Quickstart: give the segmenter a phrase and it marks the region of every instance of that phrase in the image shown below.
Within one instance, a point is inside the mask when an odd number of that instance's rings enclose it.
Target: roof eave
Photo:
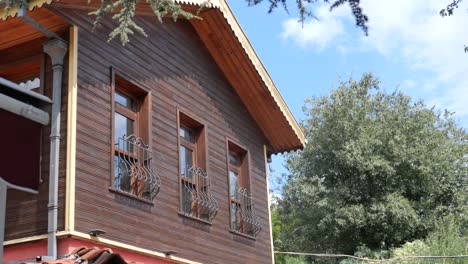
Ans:
[[[295,118],[284,100],[265,67],[259,58],[253,47],[229,6],[225,0],[214,0],[210,1],[214,7],[218,8],[230,26],[232,31],[244,50],[264,84],[269,93],[281,111],[291,130],[297,139],[296,144],[292,144],[286,148],[273,146],[273,154],[301,149],[305,147],[306,142],[305,137],[299,124]],[[197,4],[201,0],[181,0],[180,2],[192,4]]]

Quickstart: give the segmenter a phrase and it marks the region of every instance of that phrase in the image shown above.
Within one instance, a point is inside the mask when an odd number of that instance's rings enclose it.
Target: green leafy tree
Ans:
[[[425,237],[440,217],[448,215],[466,214],[466,192],[468,169],[468,136],[465,130],[457,126],[449,111],[440,113],[426,106],[422,101],[415,102],[400,92],[386,93],[379,88],[379,81],[371,74],[365,74],[360,81],[351,80],[342,83],[329,96],[315,97],[307,100],[304,109],[306,116],[303,126],[308,142],[304,150],[288,156],[287,167],[291,173],[283,191],[283,199],[278,202],[278,216],[282,224],[280,237],[284,247],[290,250],[306,252],[328,252],[353,254],[362,247],[372,250],[384,250],[401,245],[408,241]]]
[[[468,255],[468,235],[464,226],[463,223],[466,223],[466,219],[460,219],[459,216],[447,216],[438,221],[436,230],[430,233],[426,239],[422,240],[416,240],[411,242],[405,243],[402,247],[392,250],[392,258],[403,258],[406,256],[451,256]],[[467,258],[455,258],[453,259],[444,259],[442,263],[449,264],[460,264],[467,263]],[[402,260],[398,261],[403,264],[417,264],[423,262],[420,260]]]

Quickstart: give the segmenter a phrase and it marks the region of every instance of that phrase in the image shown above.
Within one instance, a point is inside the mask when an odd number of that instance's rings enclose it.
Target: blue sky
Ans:
[[[462,3],[454,16],[446,18],[440,17],[439,12],[450,0],[361,0],[362,5],[369,18],[369,36],[365,37],[361,29],[355,27],[349,7],[343,6],[330,13],[327,6],[313,5],[312,9],[319,20],[309,19],[303,26],[297,22],[298,18],[293,5],[295,1],[290,1],[290,15],[280,8],[271,14],[267,14],[268,2],[249,8],[245,0],[228,0],[231,8],[294,115],[299,120],[303,119],[302,106],[307,97],[325,95],[338,84],[339,78],[347,79],[351,76],[357,80],[365,72],[372,72],[381,79],[383,90],[390,92],[398,89],[416,99],[423,99],[430,106],[455,112],[455,117],[462,126],[468,127],[468,55],[463,52],[464,44],[468,44],[468,0]],[[282,165],[284,159],[279,155],[273,157],[272,169],[278,174],[286,172]]]

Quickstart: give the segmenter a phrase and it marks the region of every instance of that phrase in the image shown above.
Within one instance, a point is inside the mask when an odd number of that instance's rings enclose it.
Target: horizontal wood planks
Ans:
[[[76,208],[75,225],[77,230],[86,233],[91,229],[100,228],[106,231],[105,237],[137,246],[158,251],[176,250],[179,257],[206,263],[271,263],[271,249],[269,237],[268,207],[263,147],[267,140],[235,90],[231,86],[190,23],[182,19],[175,23],[167,19],[162,25],[153,17],[140,16],[135,18],[136,22],[144,28],[149,38],[139,35],[131,36],[131,42],[124,47],[117,41],[106,43],[110,29],[116,25],[107,18],[95,31],[91,32],[93,17],[87,16],[87,11],[51,7],[52,10],[79,27],[78,66],[78,89],[76,175]],[[112,160],[111,153],[112,135],[111,126],[111,65],[131,77],[141,86],[151,90],[152,125],[150,129],[152,134],[151,146],[155,154],[156,168],[162,182],[160,193],[151,205],[108,190],[110,186]],[[212,224],[208,225],[179,215],[178,151],[177,138],[177,106],[194,114],[206,125],[208,144],[208,173],[211,179],[211,191],[219,203],[219,211]],[[265,225],[255,241],[229,232],[228,177],[226,155],[226,135],[248,148],[251,158],[251,187],[257,212]]]

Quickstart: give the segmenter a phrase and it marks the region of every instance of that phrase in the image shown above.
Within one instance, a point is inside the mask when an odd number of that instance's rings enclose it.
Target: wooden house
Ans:
[[[50,123],[42,128],[40,140],[40,180],[35,195],[9,189],[6,204],[4,262],[30,260],[38,256],[60,257],[79,246],[110,247],[127,261],[147,263],[272,263],[273,259],[268,192],[267,163],[271,155],[303,148],[305,140],[300,128],[235,18],[225,0],[213,0],[200,14],[202,20],[164,19],[164,23],[159,23],[146,3],[138,2],[136,20],[149,36],[133,35],[126,47],[117,41],[107,42],[108,35],[117,23],[108,17],[93,31],[94,16],[88,15],[99,3],[87,4],[87,0],[30,0],[28,10],[13,9],[0,20],[0,78],[51,99]],[[186,10],[196,11],[203,0],[178,0]],[[9,151],[29,151],[9,145]],[[2,129],[19,129],[3,122]],[[9,89],[7,84],[1,91]]]

